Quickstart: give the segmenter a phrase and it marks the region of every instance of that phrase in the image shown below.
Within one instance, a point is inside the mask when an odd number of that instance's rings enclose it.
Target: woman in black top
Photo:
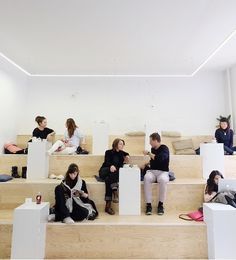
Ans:
[[[233,146],[233,138],[234,134],[233,130],[230,127],[230,116],[227,118],[222,116],[218,119],[220,123],[219,126],[219,127],[215,132],[215,136],[217,143],[223,143],[224,147],[225,154],[230,155],[236,155],[236,147]]]
[[[37,116],[35,119],[38,125],[38,127],[33,130],[32,136],[38,138],[42,139],[46,139],[46,140],[51,142],[53,137],[55,134],[54,130],[47,128],[47,121],[45,117],[41,116]]]
[[[125,145],[124,140],[118,138],[113,141],[112,148],[111,150],[107,150],[105,153],[105,159],[103,164],[99,171],[99,177],[106,181],[105,182],[106,187],[104,188],[106,189],[105,196],[106,205],[105,210],[108,214],[113,215],[115,214],[114,210],[111,207],[112,195],[114,196],[113,201],[114,203],[118,203],[118,194],[117,189],[118,191],[119,173],[119,168],[123,167],[124,163],[128,163],[129,161],[129,154],[123,151],[124,145]]]
[[[55,207],[55,221],[61,221],[67,224],[72,224],[76,221],[81,221],[85,219],[94,220],[98,216],[98,212],[94,202],[90,199],[88,193],[86,183],[84,180],[82,180],[79,174],[79,168],[75,163],[70,164],[66,173],[64,181],[60,185],[56,186],[55,191],[55,198],[56,202]]]

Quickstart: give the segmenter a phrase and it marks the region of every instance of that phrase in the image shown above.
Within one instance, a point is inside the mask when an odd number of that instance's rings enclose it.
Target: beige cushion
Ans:
[[[196,153],[194,149],[181,149],[183,150],[178,150],[174,153],[177,155],[196,155]]]
[[[125,133],[126,136],[145,136],[145,133],[142,131],[135,131],[131,132]]]
[[[194,149],[192,139],[185,139],[187,140],[183,140],[172,142],[172,144],[173,146],[176,151],[178,150],[191,149],[193,150]]]
[[[177,137],[181,137],[181,133],[176,131],[162,131],[161,134],[163,137],[172,137],[176,138]]]

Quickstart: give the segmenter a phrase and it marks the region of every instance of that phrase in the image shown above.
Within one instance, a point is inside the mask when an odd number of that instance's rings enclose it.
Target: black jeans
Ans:
[[[55,207],[55,220],[57,221],[61,221],[65,218],[67,217],[71,217],[74,221],[81,221],[87,218],[89,213],[89,212],[87,209],[80,206],[76,203],[73,200],[73,212],[72,210],[71,214],[66,206],[65,192],[62,186],[60,185],[58,185],[55,189],[55,198],[56,202]]]

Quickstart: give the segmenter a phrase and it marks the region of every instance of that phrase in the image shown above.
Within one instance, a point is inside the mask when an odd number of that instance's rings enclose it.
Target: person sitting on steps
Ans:
[[[220,118],[218,118],[219,123],[219,127],[215,132],[215,136],[217,143],[223,143],[224,147],[225,154],[230,155],[236,155],[236,147],[233,146],[233,139],[234,133],[232,129],[230,127],[230,117],[232,116],[224,117],[220,116]]]
[[[148,155],[150,158],[150,169],[147,170],[144,179],[144,189],[146,204],[146,215],[152,215],[152,183],[158,182],[159,186],[159,201],[157,209],[157,215],[164,215],[164,203],[166,196],[167,188],[167,184],[169,181],[169,148],[165,145],[161,144],[161,136],[157,133],[153,133],[150,136],[151,153],[150,151],[144,151],[144,155]]]
[[[54,152],[57,152],[61,154],[74,154],[78,148],[80,145],[81,147],[84,137],[80,131],[74,120],[75,119],[69,118],[66,122],[66,128],[67,128],[64,135],[64,138],[65,139],[56,141],[52,147],[48,150],[48,154],[50,155]]]
[[[115,213],[111,206],[112,196],[113,194],[113,201],[114,203],[118,203],[118,190],[119,174],[119,170],[122,166],[123,168],[124,163],[129,163],[130,158],[128,153],[124,151],[123,150],[125,144],[124,140],[118,138],[113,141],[112,148],[111,150],[107,150],[105,153],[105,159],[103,164],[99,171],[99,177],[105,181],[105,202],[106,200],[105,212],[111,215],[114,215]]]
[[[70,164],[66,173],[64,181],[62,181],[60,185],[56,186],[55,191],[55,221],[61,221],[67,224],[72,224],[76,221],[81,221],[85,219],[92,220],[98,217],[98,212],[94,202],[90,200],[85,180],[82,180],[79,174],[79,168],[75,163]]]
[[[45,139],[50,142],[52,142],[53,138],[55,135],[55,131],[49,128],[47,128],[47,119],[43,116],[37,116],[35,119],[38,125],[38,127],[33,130],[32,137],[43,139]]]

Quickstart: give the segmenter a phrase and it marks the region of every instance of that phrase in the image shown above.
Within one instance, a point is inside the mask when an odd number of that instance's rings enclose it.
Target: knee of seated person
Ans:
[[[152,180],[152,176],[150,172],[147,172],[144,176],[144,181],[151,181]]]
[[[169,181],[169,176],[164,176],[160,177],[161,178],[157,181],[160,183],[168,183]]]

